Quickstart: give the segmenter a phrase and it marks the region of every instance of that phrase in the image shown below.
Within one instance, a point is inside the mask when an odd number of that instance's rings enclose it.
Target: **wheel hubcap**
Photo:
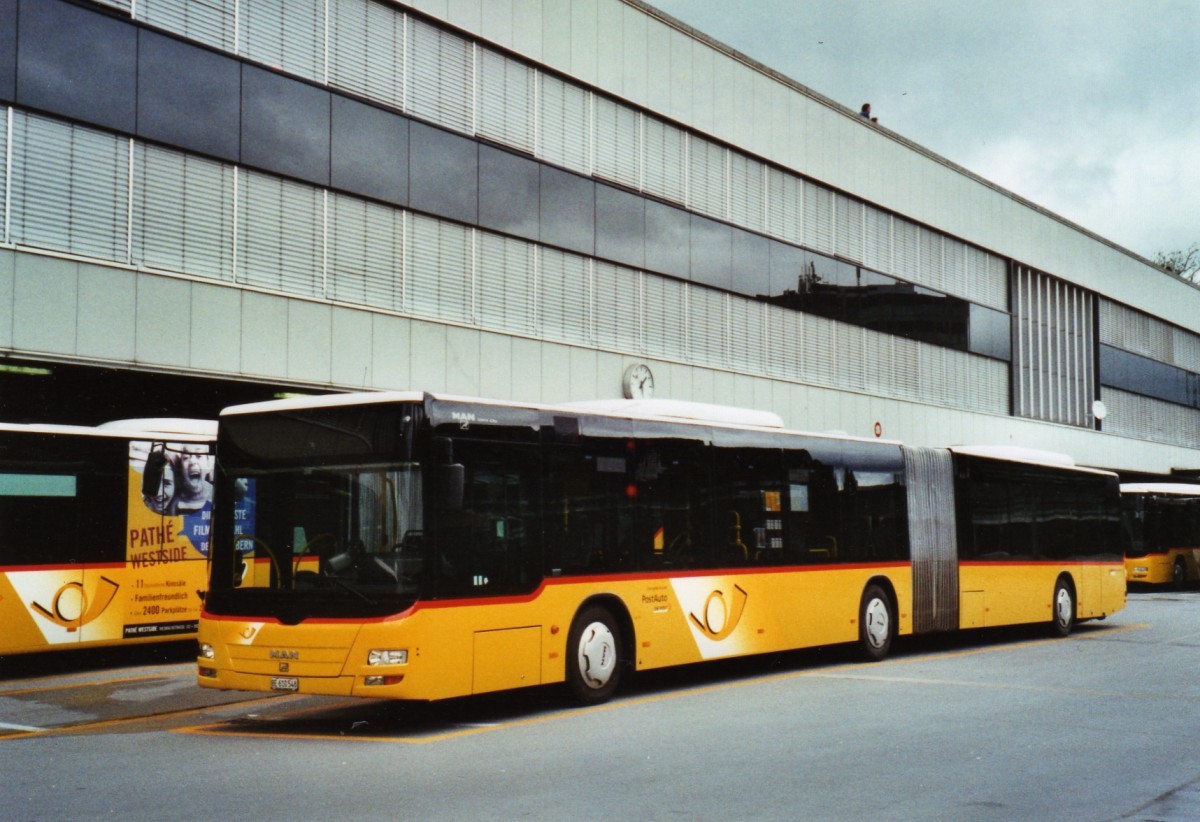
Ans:
[[[886,605],[881,599],[872,599],[864,610],[864,628],[867,639],[874,648],[881,648],[885,644],[890,632],[890,615]]]
[[[1056,600],[1056,613],[1060,625],[1065,626],[1070,624],[1073,614],[1073,608],[1071,594],[1064,588],[1060,588]]]
[[[617,656],[614,635],[607,625],[600,622],[594,622],[587,626],[581,636],[578,651],[578,660],[579,670],[584,681],[592,688],[603,688],[610,680],[615,669]]]

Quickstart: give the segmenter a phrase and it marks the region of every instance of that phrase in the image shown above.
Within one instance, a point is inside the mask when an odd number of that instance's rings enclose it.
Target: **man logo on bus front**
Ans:
[[[747,592],[735,583],[731,596],[733,604],[726,604],[722,590],[717,589],[711,592],[705,602],[702,618],[693,613],[689,613],[689,617],[697,628],[705,635],[714,641],[720,641],[731,635],[741,618],[748,596]]]

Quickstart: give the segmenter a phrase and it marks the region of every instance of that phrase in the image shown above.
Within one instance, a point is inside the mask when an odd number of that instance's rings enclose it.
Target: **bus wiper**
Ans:
[[[372,599],[348,582],[335,576],[326,575],[323,578],[332,582],[342,588],[358,597],[368,604],[374,606],[378,605],[378,602]]]

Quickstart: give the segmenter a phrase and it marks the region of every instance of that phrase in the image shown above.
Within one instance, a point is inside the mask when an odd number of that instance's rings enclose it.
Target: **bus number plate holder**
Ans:
[[[272,677],[270,684],[271,690],[276,691],[281,691],[294,692],[299,690],[299,682],[297,677]]]

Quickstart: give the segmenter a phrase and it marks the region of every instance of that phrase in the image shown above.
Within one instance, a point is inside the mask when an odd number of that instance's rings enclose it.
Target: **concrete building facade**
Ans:
[[[616,397],[627,391],[631,366],[648,368],[655,396],[772,410],[794,428],[900,439],[911,444],[1000,443],[1068,452],[1079,462],[1141,476],[1200,471],[1200,291],[1129,252],[979,177],[636,0],[424,0],[412,4],[357,0],[115,0],[0,0],[0,416],[55,412],[17,399],[36,373],[66,398],[120,383],[132,396],[124,414],[188,414],[283,390],[413,389],[549,402]],[[138,387],[168,385],[147,409],[137,408]]]

